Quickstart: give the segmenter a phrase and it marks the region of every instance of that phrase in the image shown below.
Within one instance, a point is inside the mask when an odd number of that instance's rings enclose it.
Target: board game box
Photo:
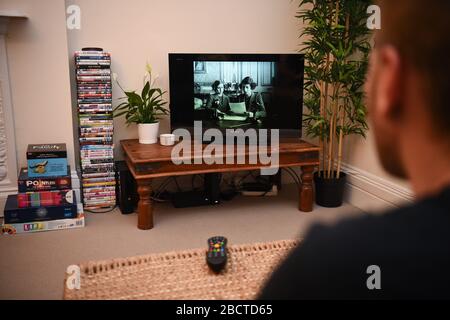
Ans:
[[[1,226],[1,233],[5,235],[21,234],[26,233],[31,233],[49,231],[70,229],[77,228],[81,228],[85,227],[85,218],[82,205],[80,204],[78,207],[78,214],[76,218],[72,219],[65,219],[46,221],[35,222],[19,223],[9,224],[5,224]]]
[[[27,168],[22,168],[19,175],[18,180],[18,188],[20,193],[28,192],[41,191],[45,191],[65,189],[71,189],[71,185],[70,166],[67,166],[65,171],[63,175],[59,176],[41,177],[29,177]]]
[[[74,200],[74,194],[73,190],[53,190],[49,191],[41,191],[33,192],[19,193],[17,198],[18,200],[18,207],[21,208],[33,207],[50,206],[57,206],[61,205],[72,204]]]
[[[75,197],[73,198],[74,203],[56,206],[37,207],[19,208],[17,195],[9,195],[6,202],[4,212],[4,220],[5,224],[20,223],[54,220],[63,219],[72,219],[77,217],[77,207]]]
[[[27,149],[27,153],[28,175],[31,177],[43,177],[65,175],[65,171],[67,166],[67,152],[65,144],[30,144]]]

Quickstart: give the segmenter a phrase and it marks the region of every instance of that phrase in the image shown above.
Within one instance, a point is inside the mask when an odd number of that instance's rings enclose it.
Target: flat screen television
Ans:
[[[192,129],[195,121],[202,121],[202,129],[215,128],[225,131],[227,129],[280,129],[280,135],[301,136],[303,94],[304,56],[300,54],[204,54],[170,53],[169,58],[170,96],[171,126],[173,131],[178,128]]]

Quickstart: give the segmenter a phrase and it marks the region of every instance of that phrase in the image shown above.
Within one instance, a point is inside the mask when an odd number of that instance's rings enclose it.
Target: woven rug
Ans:
[[[297,241],[290,240],[246,245],[228,245],[228,259],[226,268],[219,274],[213,273],[206,264],[206,249],[198,249],[186,251],[147,255],[128,258],[94,262],[79,265],[81,270],[80,289],[71,290],[64,286],[64,299],[147,299],[176,300],[229,299],[238,300],[255,298],[271,273],[293,248],[297,245]]]

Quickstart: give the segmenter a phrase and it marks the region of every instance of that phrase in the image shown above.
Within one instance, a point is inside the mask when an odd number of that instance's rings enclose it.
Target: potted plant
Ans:
[[[126,100],[114,108],[113,113],[114,117],[125,115],[127,125],[134,123],[138,124],[139,143],[144,144],[152,144],[157,143],[159,131],[159,117],[166,115],[170,112],[162,107],[168,103],[163,99],[163,95],[167,92],[157,88],[153,87],[157,78],[157,77],[152,81],[152,70],[149,64],[146,65],[147,72],[144,78],[144,85],[140,95],[134,91],[125,91],[117,80],[117,75],[113,75],[117,83],[126,96],[121,98]]]
[[[370,50],[369,35],[370,31],[366,25],[368,17],[367,8],[372,2],[368,0],[301,0],[297,17],[307,23],[300,37],[305,39],[303,43],[304,47],[300,50],[305,56],[305,96],[304,103],[306,112],[304,116],[304,123],[305,133],[309,136],[318,138],[321,151],[321,163],[314,177],[316,189],[316,204],[327,207],[337,207],[341,205],[343,200],[346,181],[346,175],[342,170],[343,146],[346,136],[354,134],[365,137],[365,133],[368,128],[366,121],[366,110],[364,102],[363,86],[368,65],[368,57]]]

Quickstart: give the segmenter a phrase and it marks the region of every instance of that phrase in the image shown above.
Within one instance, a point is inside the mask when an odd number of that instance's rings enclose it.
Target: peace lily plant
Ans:
[[[117,74],[113,74],[114,79],[126,96],[119,98],[119,100],[126,99],[126,100],[115,107],[113,111],[114,117],[125,116],[127,125],[134,124],[132,123],[138,124],[139,142],[143,144],[152,144],[158,142],[159,126],[159,118],[166,115],[170,112],[163,107],[168,103],[163,98],[163,96],[166,92],[154,86],[158,76],[157,76],[152,80],[152,67],[147,62],[146,66],[146,73],[143,80],[144,86],[139,95],[136,90],[130,91],[125,91],[119,82]]]

